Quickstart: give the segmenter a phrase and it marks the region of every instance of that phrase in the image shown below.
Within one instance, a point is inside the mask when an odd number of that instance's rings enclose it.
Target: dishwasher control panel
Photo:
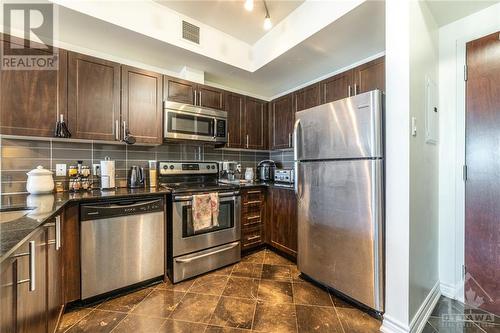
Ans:
[[[81,221],[101,219],[122,216],[144,214],[156,212],[164,210],[164,202],[163,198],[153,199],[150,198],[145,200],[132,200],[128,199],[121,201],[103,202],[99,202],[91,204],[85,204],[81,206]]]

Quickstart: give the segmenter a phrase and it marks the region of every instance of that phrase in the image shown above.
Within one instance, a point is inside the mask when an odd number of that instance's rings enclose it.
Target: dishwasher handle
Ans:
[[[121,204],[118,202],[112,202],[83,205],[81,207],[81,221],[101,219],[122,216],[143,214],[156,212],[160,212],[164,210],[163,198],[152,200],[139,200],[132,201],[128,200],[124,200],[125,203]]]

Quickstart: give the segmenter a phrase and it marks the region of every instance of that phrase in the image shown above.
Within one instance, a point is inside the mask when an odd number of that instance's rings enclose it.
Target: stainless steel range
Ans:
[[[167,228],[167,274],[174,283],[240,261],[240,194],[237,186],[218,183],[218,164],[214,162],[185,162],[163,161],[158,163],[159,173],[159,185],[171,190],[167,206],[168,223]],[[195,228],[193,221],[193,195],[218,192],[219,202],[218,224],[213,226],[199,230]]]

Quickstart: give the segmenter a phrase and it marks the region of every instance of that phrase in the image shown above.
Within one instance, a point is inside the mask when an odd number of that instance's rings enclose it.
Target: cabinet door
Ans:
[[[157,73],[152,72],[127,66],[122,66],[121,85],[122,93],[121,116],[131,134],[135,137],[138,143],[147,143],[160,144],[163,142],[162,129],[162,75]]]
[[[385,91],[385,57],[382,57],[362,65],[354,69],[354,75],[355,93],[357,94],[362,93],[376,89],[381,89],[379,90]]]
[[[223,90],[203,85],[198,85],[197,88],[198,97],[197,98],[197,105],[204,107],[221,110],[224,110],[224,95]]]
[[[62,251],[64,272],[63,273],[64,301],[65,304],[71,302],[76,301],[81,299],[81,273],[80,264],[81,260],[80,253],[80,232],[79,209],[78,203],[68,206],[64,211],[64,224],[62,230],[62,243],[64,247],[64,251]]]
[[[169,101],[195,105],[195,94],[196,84],[192,82],[188,81],[167,76],[163,76],[164,86],[164,99]]]
[[[19,255],[17,262],[17,333],[46,332],[46,320],[46,299],[47,293],[46,286],[47,282],[46,277],[46,262],[47,256],[46,233],[42,227],[29,241],[22,245],[16,254]],[[32,241],[34,245],[34,251],[30,251],[30,244]],[[29,288],[32,283],[32,278],[34,278],[34,289]],[[34,269],[30,270],[31,261],[34,261]],[[29,254],[34,252],[34,256]]]
[[[16,286],[16,259],[13,257],[9,257],[0,264],[0,332],[5,333],[14,333],[16,325]]]
[[[353,74],[352,70],[350,70],[339,74],[320,82],[321,103],[323,104],[331,102],[348,97],[353,96]]]
[[[101,140],[106,140],[110,141],[119,139],[120,117],[119,118],[120,106],[120,65],[116,63],[76,53],[69,52],[68,89],[68,109],[70,130],[73,138]]]
[[[47,288],[47,320],[48,332],[51,333],[55,331],[63,308],[63,296],[62,273],[62,254],[61,233],[61,228],[62,226],[60,216],[59,216],[51,223],[47,224]]]
[[[293,190],[272,188],[272,196],[273,210],[271,224],[271,245],[280,250],[295,257],[297,254],[297,211],[295,194]]]
[[[53,137],[56,119],[60,113],[67,119],[67,52],[59,49],[59,58],[58,70],[0,70],[0,134]],[[11,37],[10,42],[5,40],[6,35],[0,35],[0,39],[2,39],[3,47],[8,47],[7,43],[23,45],[23,40]]]
[[[294,93],[294,106],[295,112],[303,110],[308,109],[315,106],[320,105],[320,85],[321,84],[317,83],[302,89]]]
[[[250,149],[265,149],[265,128],[266,106],[266,102],[249,97],[245,97],[245,140],[244,147]]]
[[[292,94],[287,95],[277,99],[272,102],[272,148],[275,149],[292,148],[292,137],[294,118],[294,111],[292,105]]]
[[[241,95],[228,92],[225,97],[225,107],[227,112],[228,120],[228,141],[226,146],[230,148],[243,148],[244,136],[245,136],[244,129],[245,129],[244,122],[244,111],[245,97]]]

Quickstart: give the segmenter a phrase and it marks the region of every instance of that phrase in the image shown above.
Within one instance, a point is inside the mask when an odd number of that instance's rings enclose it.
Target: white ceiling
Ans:
[[[182,14],[203,23],[211,26],[228,34],[249,44],[253,44],[267,33],[263,28],[263,23],[265,16],[265,10],[263,0],[255,0],[253,12],[249,12],[244,9],[244,0],[238,0],[154,0],[154,1]],[[267,0],[266,2],[272,22],[275,26],[305,1],[303,0]]]
[[[465,0],[427,0],[427,4],[435,19],[439,27],[443,26],[459,19],[465,17],[483,9],[492,5],[500,1]]]
[[[385,4],[381,1],[367,1],[357,7],[253,72],[227,64],[162,41],[63,7],[59,8],[59,39],[70,48],[76,45],[76,51],[85,52],[89,50],[97,56],[107,57],[111,56],[113,60],[136,66],[146,66],[168,74],[179,73],[185,65],[204,71],[206,81],[259,97],[268,99],[277,95],[372,56],[385,51]]]

